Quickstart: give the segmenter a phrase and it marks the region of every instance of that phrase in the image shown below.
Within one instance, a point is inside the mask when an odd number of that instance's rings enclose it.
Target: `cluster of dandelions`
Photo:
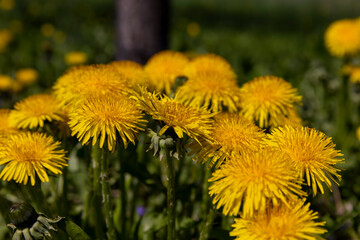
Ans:
[[[314,221],[318,218],[305,201],[307,193],[302,190],[306,184],[315,196],[319,191],[324,194],[324,184],[331,190],[332,184],[338,184],[341,179],[337,165],[344,161],[330,138],[317,130],[302,126],[302,122],[298,113],[302,98],[291,84],[280,77],[270,76],[258,77],[246,83],[242,87],[238,86],[236,74],[229,63],[221,57],[213,54],[201,55],[191,59],[179,52],[163,51],[153,56],[145,66],[129,61],[121,61],[104,64],[72,67],[56,80],[51,93],[33,95],[16,103],[13,110],[1,110],[0,121],[0,164],[4,165],[0,177],[4,180],[26,184],[29,178],[32,185],[38,179],[42,182],[49,181],[47,171],[57,174],[61,173],[61,168],[67,165],[65,151],[59,149],[60,143],[44,133],[52,133],[55,138],[66,141],[73,135],[84,145],[89,143],[106,151],[115,151],[119,145],[127,146],[129,142],[135,144],[138,134],[149,128],[160,137],[167,136],[185,148],[176,147],[177,156],[185,157],[185,149],[196,162],[207,164],[211,173],[209,192],[217,208],[222,208],[223,215],[235,216],[234,230],[229,234],[240,239],[315,239],[326,231],[323,227],[325,223]],[[109,229],[113,228],[110,215],[106,222]]]

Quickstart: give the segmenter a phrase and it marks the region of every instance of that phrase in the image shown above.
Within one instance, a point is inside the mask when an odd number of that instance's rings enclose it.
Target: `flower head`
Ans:
[[[25,69],[21,69],[16,72],[15,77],[16,81],[24,85],[29,85],[33,83],[37,80],[39,76],[38,72],[34,69],[30,68],[23,68]]]
[[[104,96],[107,96],[116,98],[122,95],[128,94],[129,90],[129,86],[124,76],[119,73],[112,68],[106,65],[98,64],[100,65],[81,66],[73,67],[57,80],[53,88],[56,96],[58,100],[65,104],[75,103],[89,97],[95,97],[100,98]]]
[[[56,217],[55,219],[51,219],[47,217],[41,213],[37,213],[35,209],[29,204],[25,203],[18,203],[20,204],[15,204],[10,208],[10,212],[9,216],[11,221],[7,226],[11,227],[14,231],[13,240],[24,239],[38,240],[49,239],[53,238],[48,230],[58,231],[52,224],[57,223],[63,219],[62,217]]]
[[[85,52],[77,51],[71,51],[73,52],[68,52],[64,57],[65,63],[68,65],[74,65],[85,64],[88,58],[87,54]]]
[[[6,91],[11,89],[13,83],[13,79],[9,76],[0,74],[0,91]]]
[[[235,223],[231,226],[235,228],[230,232],[230,236],[236,237],[236,240],[311,240],[320,240],[319,234],[325,233],[327,229],[324,229],[325,222],[315,222],[318,217],[316,213],[309,209],[310,203],[304,205],[304,200],[299,199],[290,202],[289,206],[282,204],[273,207],[269,206],[264,212],[258,213],[250,217],[239,218],[235,219]]]
[[[172,87],[177,77],[185,75],[183,71],[189,60],[184,54],[167,50],[168,51],[163,51],[156,54],[152,56],[146,64],[144,69],[148,76],[150,80],[152,86],[159,92],[164,92],[168,95],[171,93]]]
[[[289,166],[288,162],[285,156],[280,153],[269,148],[264,148],[256,152],[246,152],[241,154],[234,154],[218,169],[214,173],[208,182],[213,182],[209,189],[209,194],[214,197],[213,202],[219,209],[222,205],[224,215],[238,215],[242,205],[244,217],[251,216],[257,211],[264,211],[268,202],[277,205],[280,201],[285,203],[290,199],[295,199],[298,195],[303,197],[304,193],[301,189],[301,181],[297,176],[295,170]]]
[[[53,138],[44,134],[27,132],[9,136],[0,146],[0,165],[6,165],[2,170],[0,174],[0,178],[7,181],[14,180],[19,183],[27,184],[29,177],[32,185],[35,185],[36,174],[42,182],[48,182],[49,180],[46,169],[55,174],[61,174],[61,170],[63,166],[67,166],[67,163],[64,150],[59,150],[60,142],[55,142]]]
[[[241,154],[245,152],[259,150],[262,145],[263,147],[263,139],[265,139],[265,135],[261,129],[252,122],[237,114],[223,113],[215,116],[215,119],[211,136],[215,143],[213,144],[205,142],[202,146],[194,147],[191,149],[199,150],[194,159],[202,161],[204,164],[211,157],[210,167],[216,163],[216,169],[225,161],[225,159],[235,152]]]
[[[262,128],[279,126],[284,120],[288,116],[294,111],[295,106],[301,102],[302,97],[298,95],[297,90],[291,86],[292,85],[284,80],[284,79],[273,76],[265,76],[256,78],[242,86],[240,92],[240,98],[241,114],[250,120],[257,122],[260,127]]]
[[[124,77],[130,81],[130,86],[134,88],[138,85],[143,86],[149,86],[149,79],[147,74],[144,70],[143,66],[142,65],[132,61],[116,61],[109,64],[110,66],[114,67],[114,69],[123,75],[124,75]]]
[[[9,119],[11,124],[19,128],[27,128],[32,129],[38,127],[43,127],[45,121],[62,120],[61,115],[62,110],[61,106],[54,96],[47,94],[37,94],[26,98],[15,104],[14,109],[10,114],[10,118]]]
[[[140,131],[144,130],[143,128],[146,121],[142,117],[142,113],[136,106],[134,102],[125,96],[114,98],[110,96],[104,96],[101,98],[96,98],[92,97],[84,100],[71,109],[69,116],[70,121],[68,122],[73,136],[76,135],[79,140],[85,145],[92,137],[92,144],[95,145],[100,136],[99,147],[102,148],[106,140],[108,148],[111,152],[113,150],[116,144],[117,134],[120,136],[126,148],[129,141],[135,144],[136,134]]]
[[[332,23],[327,29],[325,33],[325,44],[331,54],[337,57],[343,57],[347,55],[354,55],[359,51],[360,47],[360,24],[356,20],[348,19],[342,19],[344,20],[339,20]]]
[[[15,127],[10,125],[9,118],[11,110],[9,109],[0,109],[0,138],[6,136],[10,134],[13,134],[18,132],[18,129]]]
[[[13,36],[11,32],[7,29],[0,29],[0,52],[2,52],[6,49],[8,45],[11,41],[13,38]]]
[[[238,95],[239,89],[236,79],[236,75],[228,62],[221,57],[213,54],[206,54],[194,59],[185,69],[184,73],[188,79],[183,86],[179,87],[177,95],[180,101],[189,106],[200,107],[204,106],[214,112],[222,111],[224,108],[231,112],[236,112],[237,110]]]
[[[349,80],[354,83],[360,83],[360,66],[352,66],[350,71],[349,72]],[[360,27],[360,24],[359,25]]]
[[[317,188],[319,188],[320,192],[324,194],[323,183],[325,183],[331,191],[331,183],[330,179],[336,183],[338,183],[334,178],[335,176],[340,182],[341,178],[339,172],[340,170],[335,165],[343,162],[344,159],[340,158],[342,155],[339,150],[335,150],[335,146],[330,137],[328,137],[323,133],[314,129],[306,127],[296,128],[289,126],[275,128],[268,137],[268,144],[282,151],[286,155],[288,160],[295,167],[298,176],[306,178],[308,186],[312,186],[314,196],[317,192]]]
[[[137,101],[140,108],[153,117],[153,119],[161,121],[164,125],[159,132],[159,135],[164,134],[166,130],[173,129],[176,134],[179,138],[183,138],[184,133],[199,142],[199,138],[201,138],[209,140],[212,121],[211,117],[215,116],[203,108],[201,109],[185,106],[177,100],[177,96],[173,99],[166,96],[148,92],[145,88],[142,88],[140,93],[136,93],[134,97]]]

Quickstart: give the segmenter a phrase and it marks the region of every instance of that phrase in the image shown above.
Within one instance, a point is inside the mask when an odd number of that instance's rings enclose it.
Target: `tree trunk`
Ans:
[[[116,0],[117,15],[116,32],[117,36],[116,43],[116,58],[119,60],[131,60],[143,64],[155,53],[167,48],[168,44],[168,22],[169,0]]]

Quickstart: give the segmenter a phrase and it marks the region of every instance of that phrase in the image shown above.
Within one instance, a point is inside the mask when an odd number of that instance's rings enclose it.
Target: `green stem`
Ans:
[[[199,240],[205,240],[209,239],[209,235],[210,235],[213,223],[216,217],[217,213],[214,207],[213,207],[209,209],[209,212],[203,226],[202,227],[202,231],[201,231]]]
[[[169,155],[168,151],[165,146],[162,146],[160,152],[160,160],[162,165],[163,165],[165,176],[165,180],[167,191],[167,240],[175,240],[176,238],[175,223],[175,208],[176,202],[175,197],[174,170],[172,160]]]
[[[93,180],[93,191],[94,189],[93,204],[92,204],[94,208],[95,227],[96,237],[100,239],[104,238],[103,227],[103,223],[102,221],[103,217],[102,215],[101,190],[100,176],[101,170],[100,160],[101,152],[100,148],[99,149],[98,145],[92,147],[92,158]]]
[[[125,191],[126,193],[125,184],[125,172],[124,165],[125,165],[123,156],[120,159],[120,187],[121,193],[120,197],[121,203],[121,211],[120,220],[121,226],[121,234],[122,238],[120,239],[126,239],[126,209],[127,201]]]
[[[204,215],[204,219],[206,218],[206,214],[209,210],[210,200],[208,190],[209,184],[208,180],[211,174],[211,170],[209,167],[209,163],[207,163],[203,171],[205,171],[204,174],[203,188],[202,197],[202,211]]]
[[[104,212],[106,225],[107,229],[107,234],[108,240],[114,240],[116,239],[116,235],[113,220],[113,213],[111,203],[111,189],[109,179],[109,153],[108,151],[104,149],[103,152],[103,158],[101,162],[101,168],[102,190],[102,196],[104,208]]]

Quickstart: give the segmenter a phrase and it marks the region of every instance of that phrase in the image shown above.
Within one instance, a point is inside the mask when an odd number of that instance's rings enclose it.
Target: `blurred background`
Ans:
[[[360,0],[239,0],[172,0],[163,6],[165,24],[168,28],[163,37],[162,47],[187,53],[190,58],[203,53],[215,53],[225,58],[237,72],[239,85],[259,75],[275,75],[284,78],[298,88],[303,98],[303,104],[300,112],[305,124],[323,131],[330,136],[334,136],[336,130],[334,120],[336,116],[337,97],[340,84],[342,60],[331,56],[326,50],[324,44],[324,32],[333,21],[345,18],[358,18],[360,13]],[[0,77],[0,108],[11,108],[15,102],[27,96],[48,90],[59,76],[71,66],[79,62],[88,64],[107,63],[126,56],[122,55],[121,38],[117,33],[121,24],[131,26],[137,17],[122,18],[115,12],[120,3],[113,0],[54,0],[50,1],[36,0],[27,1],[13,0],[0,0],[0,74],[17,78],[18,70],[29,69],[35,70],[38,77],[37,83],[21,85],[12,89],[13,94],[1,89]],[[318,211],[327,222],[329,233],[325,236],[330,239],[358,239],[359,221],[358,215],[360,190],[359,142],[356,138],[356,122],[359,123],[360,88],[352,83],[349,88],[352,124],[343,138],[334,140],[345,155],[346,161],[342,175],[344,179],[341,184],[340,193],[336,193],[344,209],[340,216],[337,212],[339,201],[330,193],[317,197],[314,201],[314,210]],[[351,229],[349,234],[334,238],[345,229]],[[147,32],[145,26],[137,32]],[[146,62],[146,55],[141,61]]]

